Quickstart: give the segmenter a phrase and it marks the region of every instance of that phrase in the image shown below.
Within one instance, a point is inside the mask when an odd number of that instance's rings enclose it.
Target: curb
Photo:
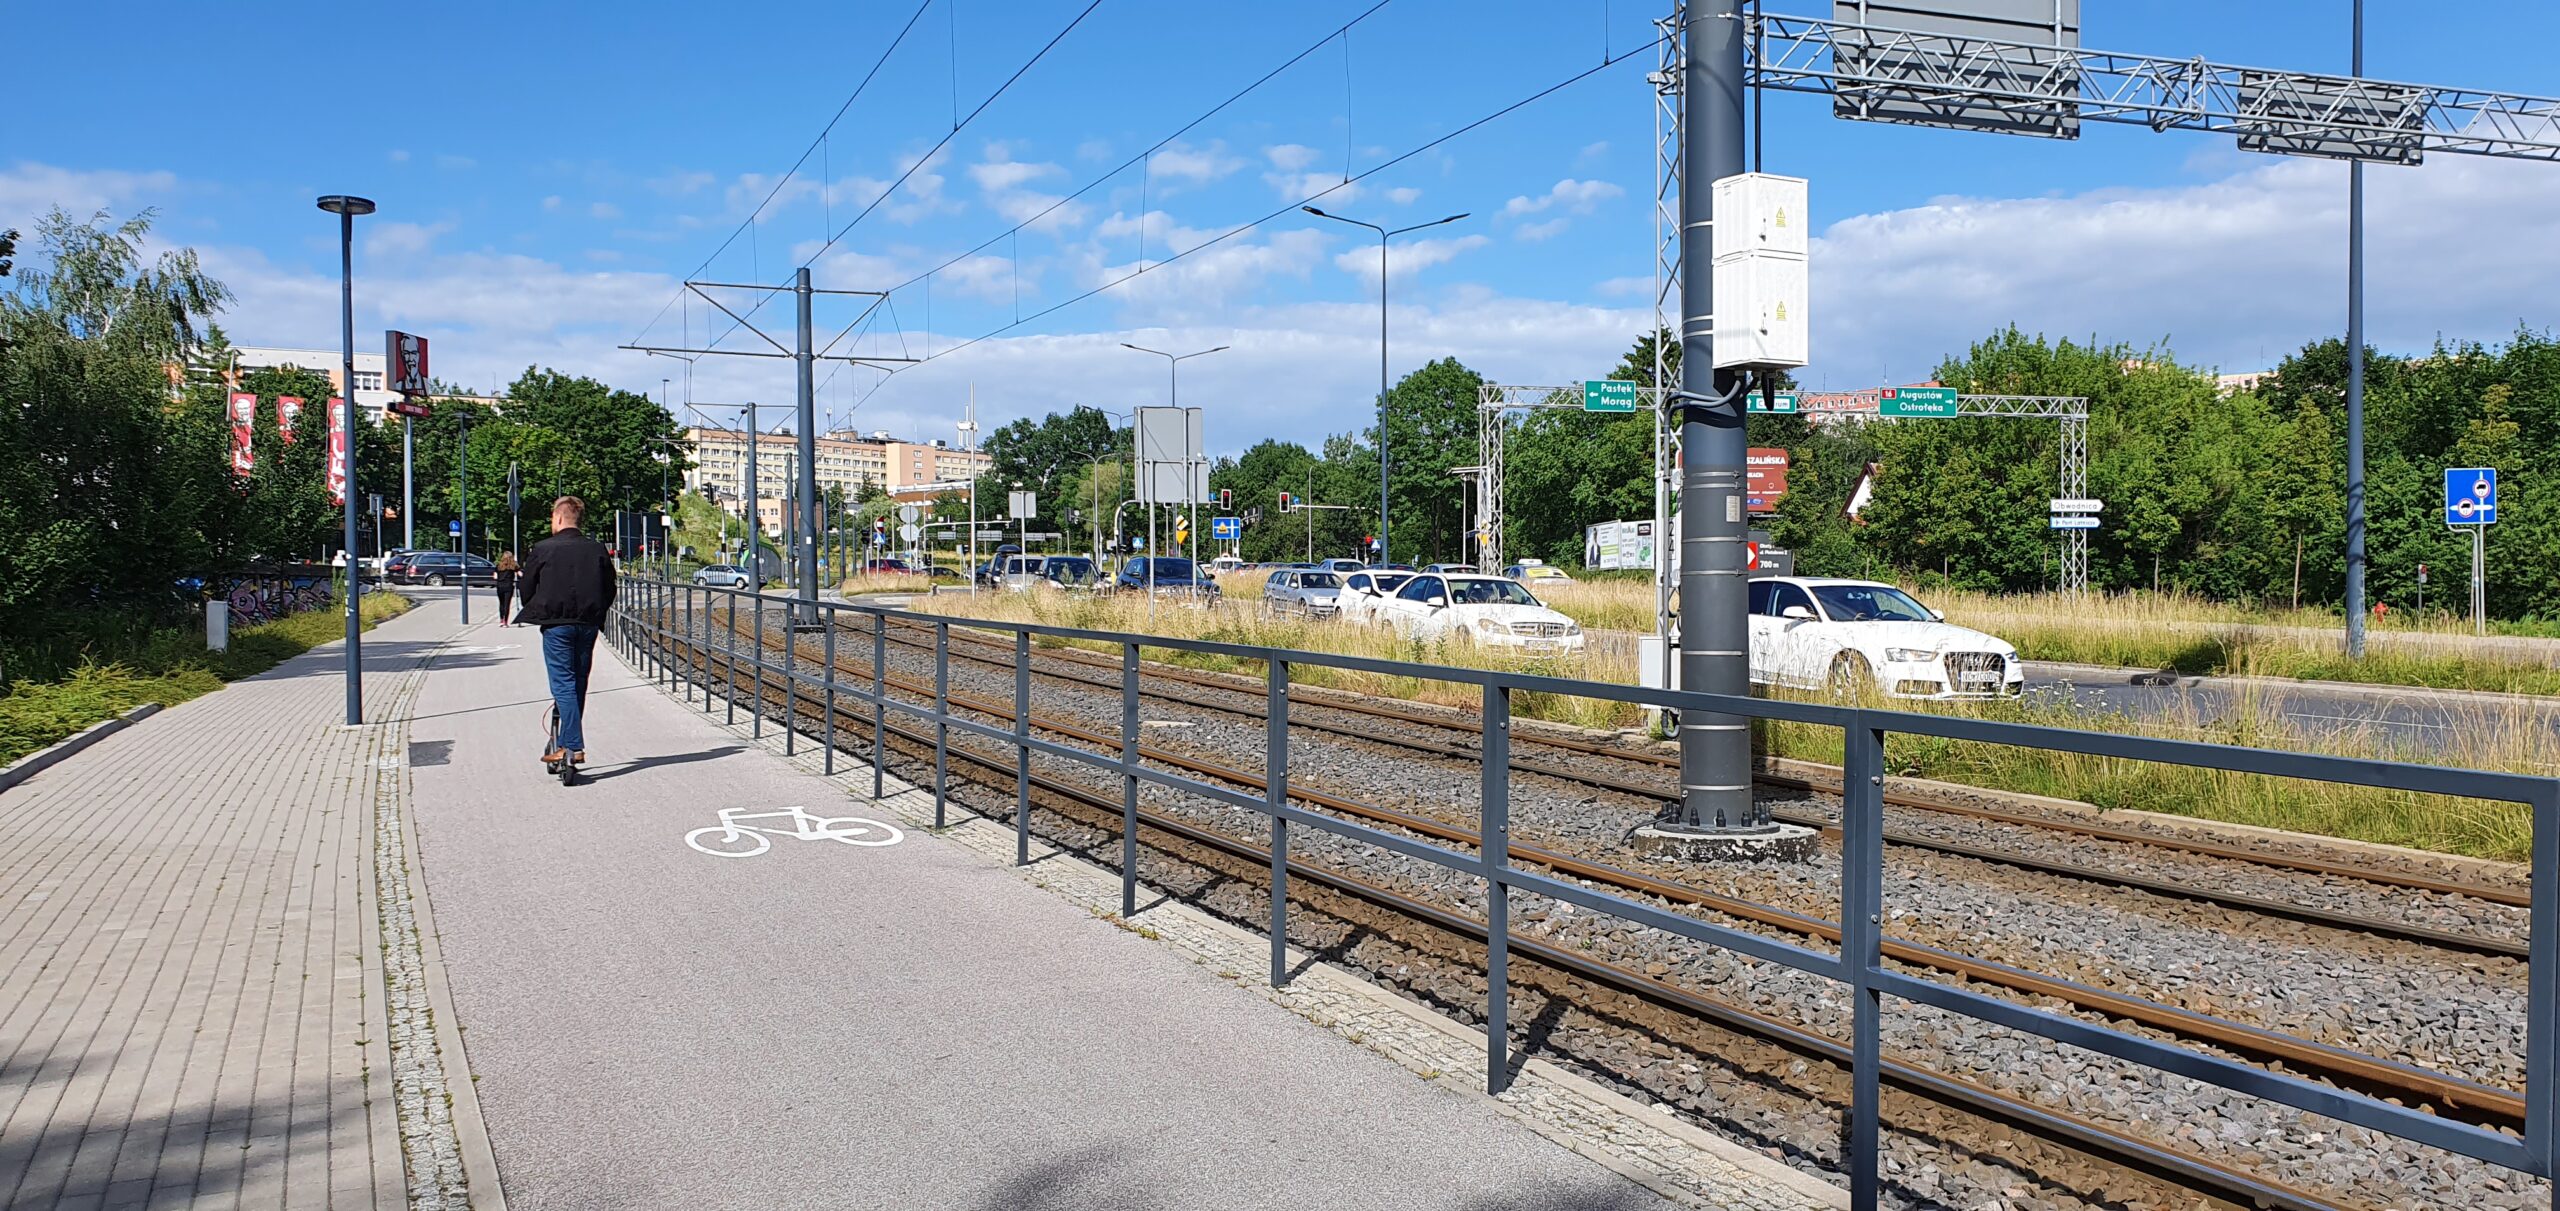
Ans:
[[[131,708],[122,714],[95,724],[50,746],[27,755],[0,770],[0,793],[7,791],[71,756],[163,709],[159,703],[145,703]]]
[[[2123,685],[2153,687],[2188,687],[2218,685],[2276,691],[2306,691],[2389,700],[2443,699],[2484,705],[2549,706],[2555,702],[2551,697],[2495,691],[2243,675],[2200,675],[2161,670],[2043,661],[2021,661],[2028,674],[2051,677],[2083,685]]]

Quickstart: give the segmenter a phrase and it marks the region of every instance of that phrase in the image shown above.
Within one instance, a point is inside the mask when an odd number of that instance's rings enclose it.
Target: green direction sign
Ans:
[[[1586,380],[1583,386],[1583,404],[1585,412],[1633,413],[1637,404],[1637,384],[1630,380]]]
[[[1885,417],[1951,418],[1958,414],[1958,393],[1956,389],[1944,387],[1903,387],[1885,389],[1880,393],[1878,415]]]
[[[1791,392],[1779,392],[1765,398],[1757,392],[1748,395],[1748,412],[1755,413],[1791,414],[1798,412],[1798,396]]]

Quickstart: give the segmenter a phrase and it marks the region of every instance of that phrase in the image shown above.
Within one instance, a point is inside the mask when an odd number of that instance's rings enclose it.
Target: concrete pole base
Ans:
[[[1639,827],[1629,837],[1629,843],[1637,852],[1650,857],[1705,862],[1753,861],[1800,862],[1816,857],[1820,849],[1818,832],[1808,827],[1777,822],[1762,829],[1727,831],[1693,831],[1679,826],[1658,824]]]

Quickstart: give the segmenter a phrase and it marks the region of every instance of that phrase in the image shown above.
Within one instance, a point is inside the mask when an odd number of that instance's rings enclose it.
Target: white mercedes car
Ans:
[[[1891,698],[1969,699],[2017,696],[2023,688],[2023,668],[2013,646],[1991,635],[1944,622],[1942,616],[1894,586],[1871,581],[1774,576],[1749,583],[1750,678],[1753,682],[1811,689],[1858,690],[1871,685]]]
[[[1342,589],[1337,599],[1342,618],[1355,623],[1370,624],[1383,621],[1377,608],[1414,575],[1410,572],[1362,569],[1342,576]]]
[[[1375,602],[1373,617],[1403,635],[1427,640],[1461,636],[1480,645],[1537,653],[1581,652],[1587,642],[1580,626],[1569,617],[1542,605],[1526,587],[1504,577],[1426,572],[1414,575],[1391,594]]]

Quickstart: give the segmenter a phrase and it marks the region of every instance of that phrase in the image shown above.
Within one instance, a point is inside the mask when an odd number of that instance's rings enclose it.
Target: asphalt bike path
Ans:
[[[546,705],[537,631],[480,624],[459,640],[475,658],[427,673],[410,731],[418,846],[471,1073],[510,1207],[1152,1209],[1221,1207],[1607,1211],[1665,1206],[1658,1196],[1463,1096],[1426,1081],[928,832],[859,824],[869,805],[735,737],[642,680],[600,643],[590,697],[586,780],[564,788],[539,765]]]

